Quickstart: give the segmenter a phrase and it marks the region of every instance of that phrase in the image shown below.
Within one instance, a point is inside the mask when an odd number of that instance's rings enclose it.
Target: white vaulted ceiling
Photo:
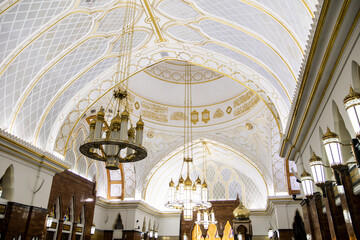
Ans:
[[[192,63],[193,95],[193,104],[201,119],[194,126],[195,134],[205,133],[210,135],[249,122],[262,124],[271,120],[279,137],[285,127],[302,63],[306,60],[307,49],[312,39],[312,31],[320,8],[316,0],[139,0],[136,3],[136,17],[134,21],[134,40],[129,83],[131,99],[132,115],[136,118],[142,115],[148,132],[163,132],[179,134],[183,125],[182,107],[184,100],[184,61]],[[111,94],[118,55],[121,24],[127,2],[120,0],[1,0],[0,8],[0,127],[17,136],[42,148],[65,156],[76,130],[92,112],[108,102]],[[258,122],[259,108],[268,115]],[[207,121],[201,116],[208,111],[210,117]],[[147,171],[139,181],[145,181]],[[152,162],[148,167],[154,167],[157,162]],[[158,160],[165,158],[165,152]]]

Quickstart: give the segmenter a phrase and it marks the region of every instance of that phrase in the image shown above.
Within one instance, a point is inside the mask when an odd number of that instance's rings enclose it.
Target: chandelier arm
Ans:
[[[104,150],[102,144],[99,148],[105,158],[107,158],[108,157]]]

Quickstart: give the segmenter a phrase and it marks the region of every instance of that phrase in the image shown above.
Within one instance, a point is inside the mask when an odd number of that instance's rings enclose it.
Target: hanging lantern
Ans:
[[[327,131],[322,138],[323,142],[326,152],[330,165],[335,168],[339,166],[342,166],[343,162],[340,145],[340,141],[338,135],[335,133],[331,132],[329,128],[327,128]]]
[[[325,184],[325,181],[324,166],[321,158],[319,157],[318,157],[313,151],[311,159],[309,160],[313,178],[314,178],[315,184],[318,186]]]
[[[194,166],[193,173],[196,173],[195,165],[193,164],[192,137],[192,123],[190,117],[184,117],[184,146],[183,150],[184,156],[181,171],[184,169],[184,165],[186,165],[186,180],[183,179],[183,173],[181,172],[176,188],[172,178],[169,184],[168,196],[168,200],[165,205],[167,208],[179,209],[183,211],[183,219],[190,222],[193,218],[193,211],[200,209],[206,209],[211,207],[211,203],[207,201],[207,185],[205,181],[205,171],[206,167],[203,168],[204,172],[204,181],[202,185],[199,174],[196,180],[192,181],[190,177],[190,165]],[[191,69],[189,64],[185,62],[185,69],[188,74],[185,75],[185,97],[184,112],[185,116],[190,116],[192,108],[191,89]],[[206,163],[205,148],[206,143],[202,141],[204,148],[204,164]]]
[[[359,137],[360,133],[360,93],[354,91],[354,90],[351,86],[350,89],[349,94],[345,97],[343,101],[345,106],[345,108],[349,117],[353,128],[357,137]]]
[[[308,172],[304,171],[301,175],[301,182],[302,186],[305,196],[312,196],[313,194],[313,181],[310,174]]]

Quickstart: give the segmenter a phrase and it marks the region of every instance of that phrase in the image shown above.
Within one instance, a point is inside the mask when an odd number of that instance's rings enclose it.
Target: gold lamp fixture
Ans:
[[[119,163],[134,162],[144,159],[147,155],[147,150],[142,146],[144,123],[140,117],[134,128],[131,122],[127,97],[128,81],[131,59],[133,43],[134,23],[136,7],[135,0],[130,0],[127,5],[123,20],[122,30],[118,41],[120,46],[119,51],[119,60],[117,66],[113,96],[109,104],[107,109],[101,108],[97,113],[95,119],[91,120],[89,133],[87,138],[84,143],[80,146],[80,152],[87,157],[96,160],[106,162],[106,169],[115,170],[119,169]],[[116,115],[109,122],[105,118],[105,114],[110,106],[115,108]]]
[[[166,207],[170,208],[183,210],[183,214],[184,220],[189,221],[193,220],[193,211],[201,209],[207,209],[211,207],[211,203],[207,199],[207,185],[205,179],[205,165],[204,168],[204,181],[201,180],[199,175],[195,181],[191,181],[190,172],[190,163],[193,167],[193,172],[196,173],[193,161],[192,140],[192,123],[191,119],[192,105],[191,74],[191,66],[189,63],[185,63],[185,90],[184,113],[184,145],[183,154],[184,154],[182,166],[180,173],[180,177],[176,186],[172,179],[169,183],[168,200],[165,205]],[[186,164],[186,179],[183,178],[182,171]],[[205,143],[204,141],[204,165],[205,163]]]

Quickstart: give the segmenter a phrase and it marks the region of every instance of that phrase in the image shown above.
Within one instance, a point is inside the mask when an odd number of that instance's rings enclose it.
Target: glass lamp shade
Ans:
[[[153,231],[154,230],[150,229],[149,236],[151,239],[153,236]]]
[[[323,185],[325,182],[324,166],[321,158],[319,157],[313,152],[313,154],[309,161],[312,173],[313,178],[316,185]]]
[[[169,184],[169,197],[168,195],[169,199],[169,202],[174,202],[175,198],[175,185],[172,179],[171,180]]]
[[[158,237],[158,231],[155,231],[154,236],[155,239],[159,238]]]
[[[207,229],[208,229],[209,225],[209,215],[207,211],[205,211],[203,215],[204,217],[203,222],[204,220],[204,228]]]
[[[95,232],[95,227],[94,223],[91,227],[91,234],[92,236]]]
[[[274,233],[272,229],[270,228],[269,227],[268,233],[268,237],[269,239],[273,238]]]
[[[359,136],[360,134],[360,93],[355,92],[353,88],[351,87],[348,95],[344,98],[344,102],[345,108],[349,117],[354,130],[357,136]]]
[[[310,174],[308,172],[304,171],[301,175],[301,182],[302,186],[305,196],[312,196],[313,194],[313,181]]]
[[[53,217],[49,215],[46,220],[46,227],[49,228],[51,227],[53,221]]]
[[[340,145],[340,141],[338,135],[335,133],[331,132],[329,128],[327,128],[327,131],[322,138],[323,142],[326,152],[329,162],[332,167],[340,166],[344,163],[343,162]]]
[[[193,217],[193,211],[192,206],[190,201],[185,201],[184,204],[184,211],[183,209],[184,219],[186,221],[192,221]]]

